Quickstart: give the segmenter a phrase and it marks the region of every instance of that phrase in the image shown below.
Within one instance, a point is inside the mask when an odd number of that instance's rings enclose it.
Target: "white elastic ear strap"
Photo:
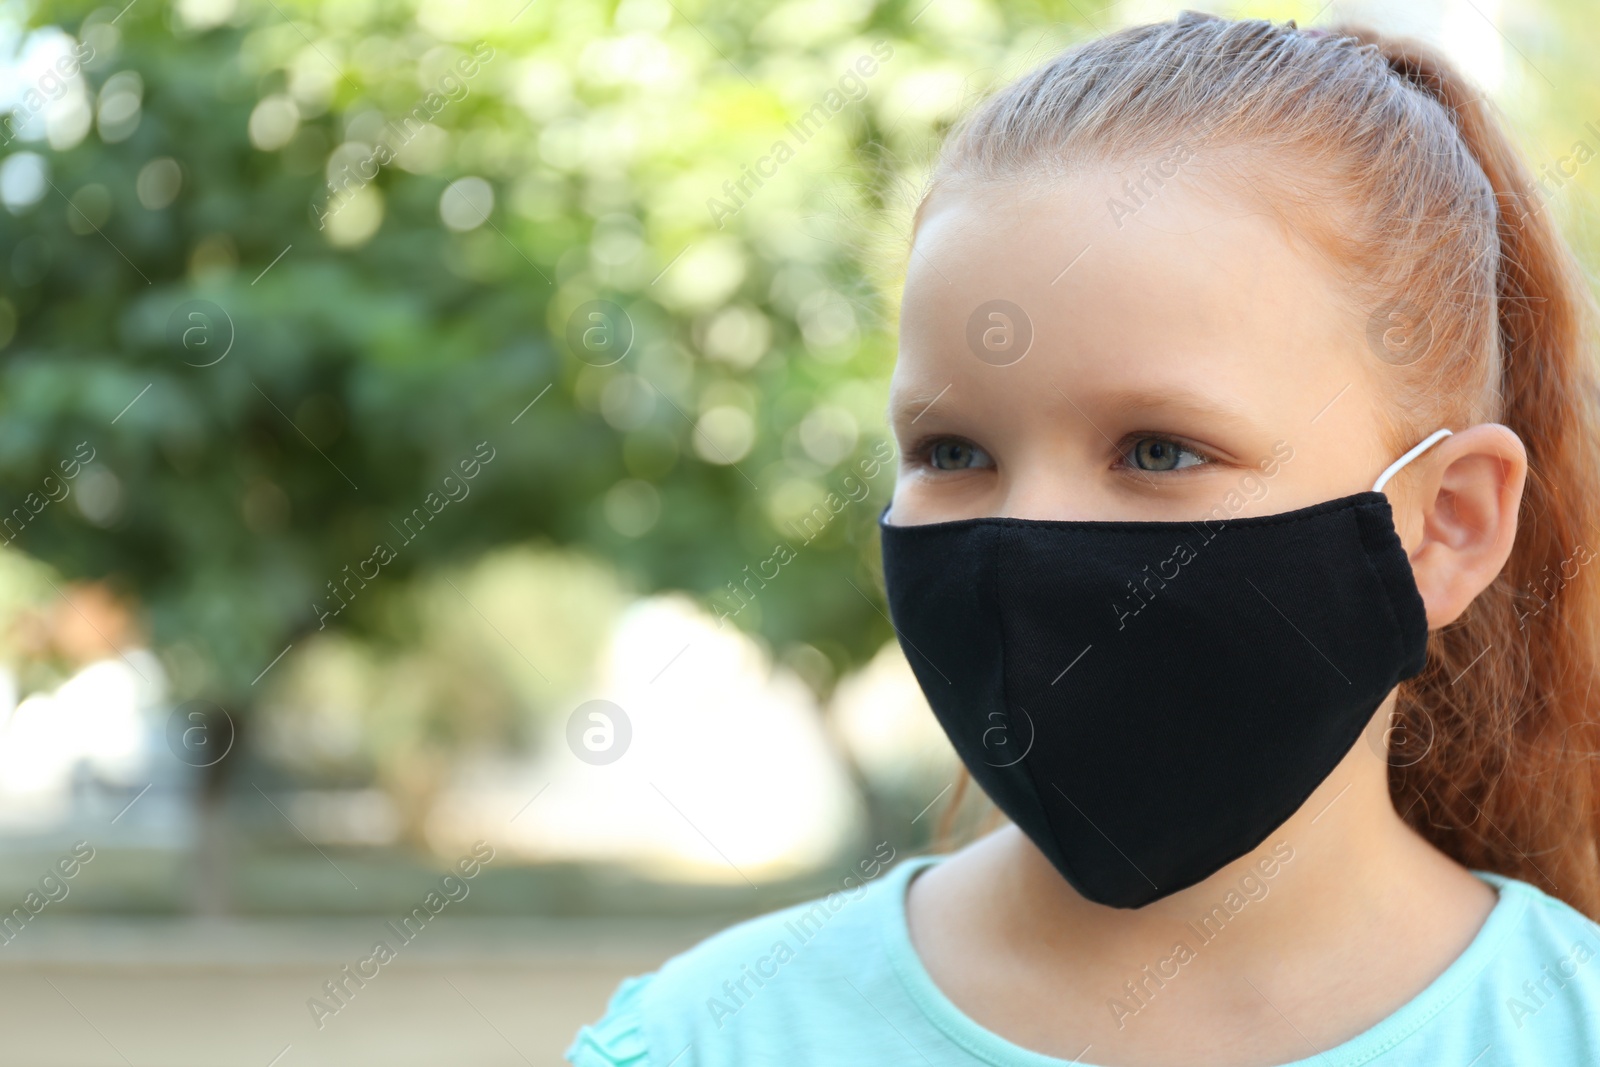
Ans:
[[[1411,449],[1389,466],[1380,476],[1372,487],[1372,491],[1376,492],[1381,491],[1384,484],[1405,465],[1444,437],[1451,435],[1452,431],[1448,429],[1441,429],[1436,431],[1420,443]]]

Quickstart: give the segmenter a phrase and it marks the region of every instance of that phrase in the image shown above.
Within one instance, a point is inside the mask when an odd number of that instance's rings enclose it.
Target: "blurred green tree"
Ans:
[[[8,490],[6,540],[71,576],[107,579],[143,604],[179,697],[217,701],[243,725],[280,656],[328,626],[395,641],[391,608],[413,575],[464,562],[499,544],[534,539],[582,545],[613,560],[640,590],[677,586],[784,650],[821,690],[890,634],[874,598],[873,522],[893,483],[881,414],[893,349],[890,305],[904,203],[937,135],[972,89],[964,73],[1014,50],[1010,31],[1041,12],[862,4],[674,7],[663,0],[561,4],[143,4],[95,8],[47,0],[31,7],[28,27],[61,27],[69,77],[37,73],[6,130],[0,239],[10,258],[0,297],[0,477]],[[907,42],[914,32],[940,39],[936,52]],[[794,554],[770,577],[778,544]]]

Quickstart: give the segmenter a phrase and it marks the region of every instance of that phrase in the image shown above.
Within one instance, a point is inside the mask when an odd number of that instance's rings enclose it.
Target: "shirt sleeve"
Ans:
[[[645,975],[625,978],[612,996],[601,1019],[594,1023],[582,1026],[564,1055],[565,1059],[576,1067],[650,1067],[651,1062],[640,1011],[640,997],[653,976]]]

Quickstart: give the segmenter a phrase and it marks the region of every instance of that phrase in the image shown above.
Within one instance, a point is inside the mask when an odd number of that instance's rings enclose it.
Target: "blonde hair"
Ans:
[[[1295,236],[1317,250],[1356,308],[1372,313],[1378,339],[1392,320],[1413,329],[1404,359],[1375,343],[1373,372],[1393,399],[1384,426],[1396,454],[1435,427],[1503,422],[1524,441],[1530,465],[1513,553],[1504,570],[1457,621],[1431,634],[1426,671],[1400,686],[1397,721],[1416,743],[1390,767],[1391,793],[1401,817],[1460,864],[1525,879],[1600,920],[1600,687],[1600,589],[1592,569],[1566,568],[1600,526],[1600,394],[1592,348],[1592,300],[1578,266],[1546,213],[1527,169],[1486,101],[1433,49],[1352,26],[1325,32],[1186,12],[1172,21],[1124,29],[1067,51],[990,98],[949,136],[916,216],[947,183],[1046,181],[1079,167],[1155,160],[1183,146],[1204,162],[1206,175],[1267,206]],[[942,824],[947,841],[959,791]]]

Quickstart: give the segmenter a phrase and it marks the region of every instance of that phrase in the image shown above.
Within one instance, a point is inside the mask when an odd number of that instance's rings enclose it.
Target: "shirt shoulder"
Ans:
[[[579,1067],[665,1067],[691,1046],[695,1054],[676,1062],[717,1067],[728,1065],[829,1062],[832,1042],[847,1042],[852,1025],[875,1007],[861,999],[893,979],[883,951],[879,924],[899,917],[898,898],[910,874],[925,864],[921,857],[880,869],[873,881],[854,879],[837,891],[730,926],[666,961],[656,972],[623,980],[599,1020],[580,1029],[565,1057]],[[830,1023],[822,1029],[814,1024],[823,1017]]]
[[[1600,1058],[1600,927],[1568,904],[1523,881],[1491,872],[1472,872],[1496,889],[1501,899],[1480,937],[1428,992],[1396,1017],[1411,1024],[1375,1063],[1388,1066],[1475,1060],[1478,1067],[1533,1063],[1546,1067],[1592,1067]],[[1387,1027],[1380,1027],[1372,1036],[1381,1036]]]
[[[1505,877],[1497,879],[1502,893],[1513,893],[1526,898],[1526,908],[1513,936],[1507,940],[1501,965],[1496,968],[1493,983],[1508,1036],[1527,1041],[1530,1051],[1566,1054],[1568,1059],[1550,1058],[1541,1062],[1600,1064],[1600,926],[1575,908],[1529,883]]]
[[[576,1067],[649,1067],[650,1059],[638,1003],[652,976],[642,975],[625,978],[613,994],[600,1020],[581,1027],[564,1055],[565,1059]]]

